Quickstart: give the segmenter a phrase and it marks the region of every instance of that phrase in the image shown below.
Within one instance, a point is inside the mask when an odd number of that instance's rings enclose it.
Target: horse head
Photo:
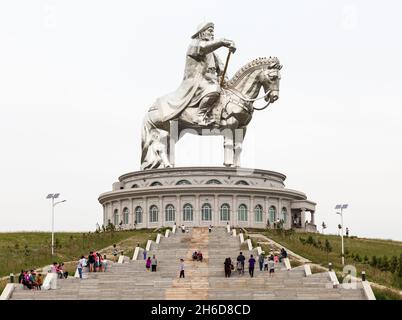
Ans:
[[[279,85],[281,77],[280,71],[282,67],[277,57],[269,57],[267,60],[266,67],[264,67],[259,76],[259,80],[264,88],[265,94],[266,92],[265,101],[272,103],[279,99]]]

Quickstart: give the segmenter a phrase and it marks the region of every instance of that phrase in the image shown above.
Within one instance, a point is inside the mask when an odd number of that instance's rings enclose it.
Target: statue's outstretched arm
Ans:
[[[234,42],[229,40],[223,39],[218,39],[220,40],[204,41],[200,41],[199,46],[199,50],[200,54],[205,55],[214,51],[219,48],[223,46],[230,48],[234,48]]]

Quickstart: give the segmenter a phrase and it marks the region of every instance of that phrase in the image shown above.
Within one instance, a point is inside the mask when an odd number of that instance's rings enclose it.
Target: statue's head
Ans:
[[[208,41],[213,40],[214,40],[214,24],[211,22],[206,22],[199,24],[197,28],[195,33],[193,34],[192,39],[197,38]]]

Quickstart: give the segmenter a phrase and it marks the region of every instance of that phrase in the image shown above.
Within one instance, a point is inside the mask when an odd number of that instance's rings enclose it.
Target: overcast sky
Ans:
[[[56,207],[55,230],[93,230],[97,222],[102,223],[102,208],[97,199],[100,193],[108,191],[120,175],[140,169],[140,132],[143,115],[155,99],[178,88],[183,75],[186,49],[199,22],[212,20],[215,24],[215,38],[224,37],[235,41],[238,50],[232,56],[228,70],[230,76],[252,59],[263,56],[278,56],[283,66],[279,100],[268,109],[254,114],[245,139],[241,166],[277,171],[287,175],[286,187],[304,192],[310,200],[317,202],[316,223],[326,222],[329,233],[336,233],[340,220],[333,207],[339,203],[349,203],[344,215],[345,225],[353,235],[402,240],[402,110],[402,47],[400,39],[402,5],[396,1],[191,1],[4,1],[0,4],[0,231],[51,229],[51,203],[45,196],[58,191],[67,202]],[[176,166],[208,165],[221,166],[223,162],[222,137],[199,137],[187,135],[177,144]],[[219,49],[218,54],[225,61],[227,49]]]

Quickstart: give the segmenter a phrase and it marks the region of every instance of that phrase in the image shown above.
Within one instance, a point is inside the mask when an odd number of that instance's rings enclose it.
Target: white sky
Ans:
[[[229,1],[2,1],[0,8],[0,231],[27,230],[51,230],[51,204],[44,196],[58,191],[67,202],[56,207],[55,230],[93,230],[97,221],[102,222],[102,209],[97,200],[98,194],[111,190],[111,185],[122,174],[140,169],[140,131],[143,115],[156,98],[178,88],[183,74],[186,50],[196,26],[205,19],[215,21],[215,38],[224,37],[235,41],[237,48],[228,68],[229,76],[250,60],[262,56],[278,56],[283,64],[280,99],[267,110],[255,113],[246,135],[242,166],[278,171],[287,175],[286,187],[306,192],[309,199],[317,202],[316,224],[327,223],[329,233],[336,233],[339,218],[333,207],[338,203],[349,203],[344,219],[352,234],[402,240],[402,154],[401,150],[402,122],[401,102],[402,48],[400,37],[402,4],[397,1]],[[186,136],[177,145],[177,165],[221,165],[223,161],[222,138]],[[219,49],[218,54],[225,61],[227,49]]]

